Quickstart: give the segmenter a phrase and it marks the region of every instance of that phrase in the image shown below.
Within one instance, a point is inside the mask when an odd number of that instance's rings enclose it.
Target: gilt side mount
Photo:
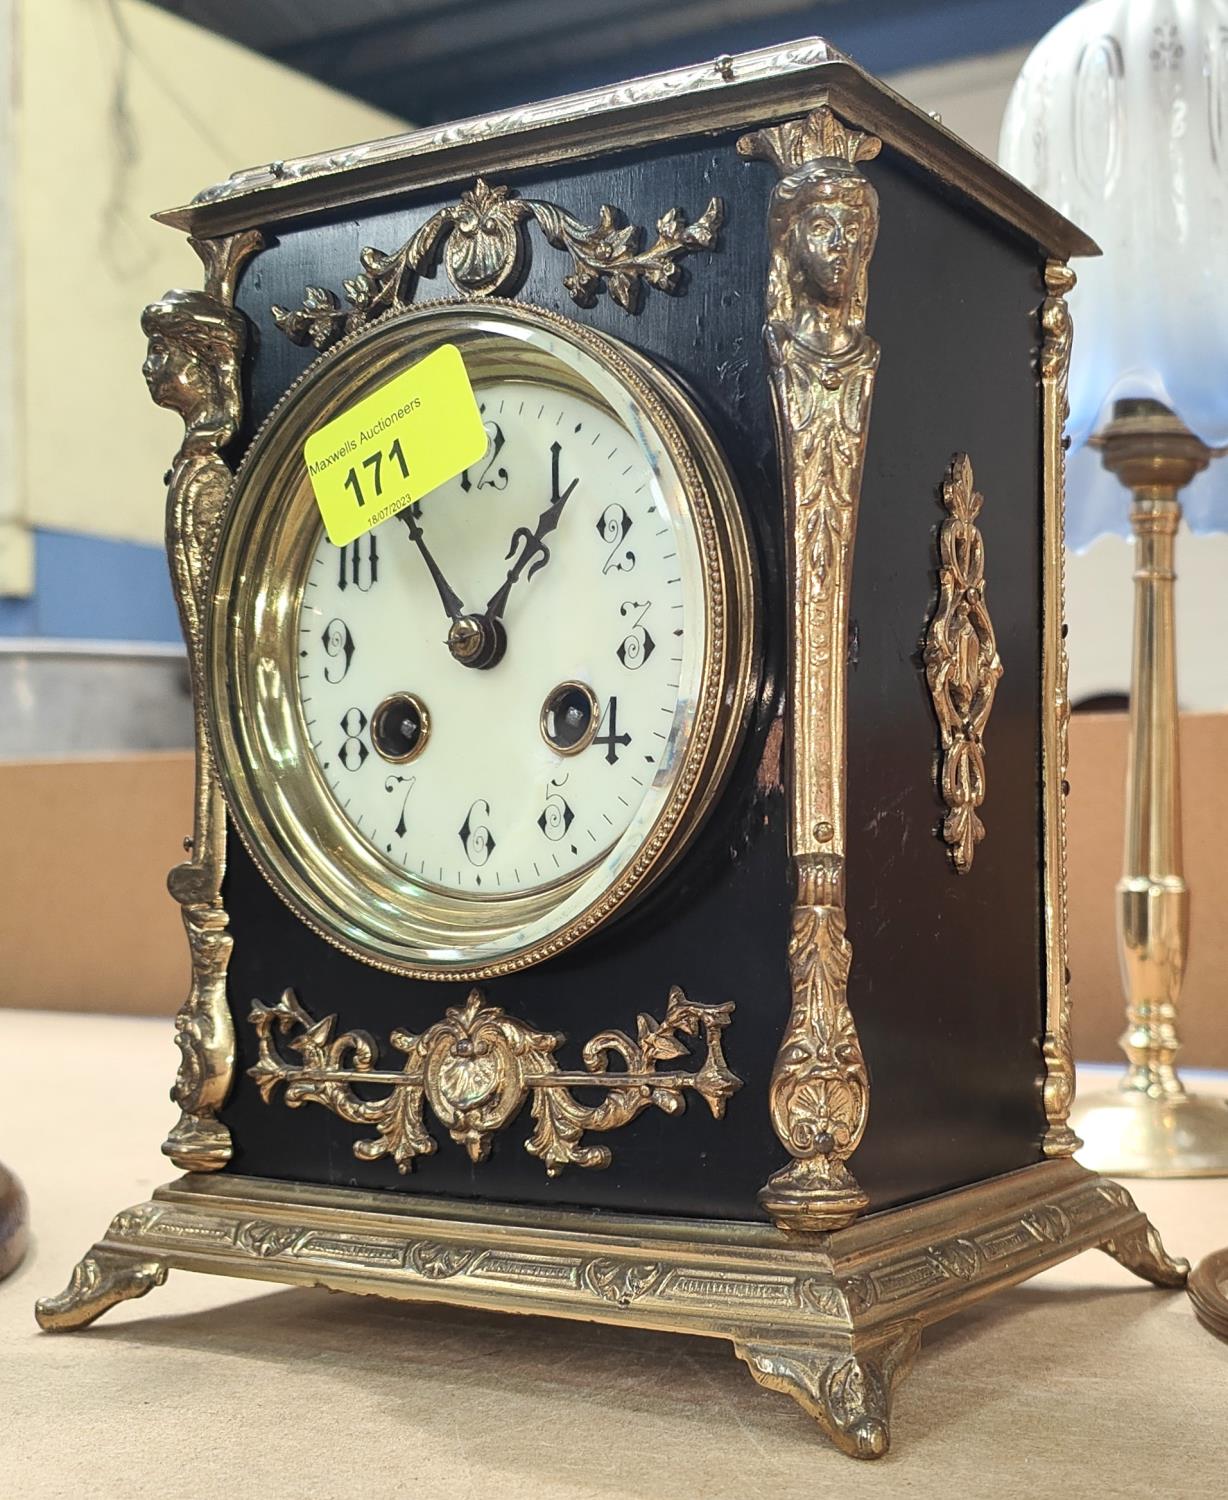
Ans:
[[[971,871],[976,845],[986,832],[979,814],[986,792],[985,734],[1003,669],[986,600],[984,540],[977,525],[984,497],[976,490],[970,458],[961,452],[953,458],[943,485],[943,502],[948,514],[939,534],[939,602],[927,633],[924,655],[927,680],[940,731],[942,754],[940,789],[947,811],[942,830],[958,874]]]

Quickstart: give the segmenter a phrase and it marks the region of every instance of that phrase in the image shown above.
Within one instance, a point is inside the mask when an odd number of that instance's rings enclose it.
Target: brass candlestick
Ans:
[[[1182,512],[1177,495],[1216,455],[1166,407],[1153,399],[1117,401],[1112,420],[1096,440],[1105,466],[1133,492],[1131,522],[1135,537],[1135,599],[1124,874],[1116,889],[1119,947],[1127,1005],[1127,1028],[1121,1040],[1129,1068],[1116,1089],[1077,1101],[1070,1121],[1085,1143],[1078,1157],[1089,1167],[1115,1175],[1165,1177],[1228,1175],[1228,1105],[1188,1095],[1173,1065],[1178,1050],[1177,1007],[1188,947],[1189,894],[1183,875],[1174,616],[1174,543]]]

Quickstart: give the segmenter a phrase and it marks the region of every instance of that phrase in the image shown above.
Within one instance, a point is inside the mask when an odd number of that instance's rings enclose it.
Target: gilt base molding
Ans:
[[[923,1327],[1089,1248],[1100,1247],[1142,1278],[1170,1288],[1184,1285],[1189,1265],[1166,1254],[1155,1230],[1124,1188],[1068,1160],[1054,1160],[908,1207],[866,1217],[835,1233],[797,1236],[759,1224],[549,1211],[282,1183],[232,1174],[187,1176],[157,1190],[151,1200],[117,1214],[103,1238],[81,1259],[64,1291],[37,1304],[37,1320],[47,1331],[83,1328],[120,1301],[144,1295],[172,1270],[200,1271],[368,1294],[627,1325],[729,1339],[760,1385],[792,1395],[840,1450],[862,1459],[881,1456],[889,1445],[891,1388],[912,1362]]]

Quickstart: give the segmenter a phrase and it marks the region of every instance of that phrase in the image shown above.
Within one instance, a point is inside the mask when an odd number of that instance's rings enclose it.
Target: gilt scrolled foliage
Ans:
[[[380,1047],[366,1031],[334,1033],[336,1017],[313,1020],[290,989],[271,1007],[255,1001],[250,1018],[259,1039],[259,1059],[249,1071],[267,1104],[281,1087],[286,1105],[320,1104],[350,1123],[372,1127],[375,1133],[354,1142],[354,1156],[371,1162],[388,1156],[403,1173],[438,1147],[425,1122],[426,1107],[476,1164],[488,1157],[494,1135],[512,1122],[529,1096],[534,1128],[524,1148],[543,1162],[550,1177],[568,1167],[603,1168],[612,1160],[609,1147],[585,1142],[586,1133],[615,1131],[652,1106],[671,1116],[683,1111],[688,1090],[701,1096],[717,1119],[740,1082],[723,1060],[722,1034],[732,1018],[733,1004],[695,1005],[676,986],[671,990],[663,1022],[641,1013],[634,1038],[616,1029],[597,1034],[582,1049],[584,1072],[570,1075],[560,1069],[554,1055],[565,1039],[561,1034],[539,1032],[486,1001],[480,988],[420,1035],[394,1029],[389,1040],[406,1061],[398,1071],[377,1070]],[[687,1039],[703,1040],[702,1064],[694,1071],[658,1071],[658,1065],[688,1055]],[[571,1089],[601,1083],[606,1093],[596,1104],[581,1103]],[[290,1063],[277,1051],[278,1036],[302,1061]],[[373,1098],[368,1085],[385,1085],[388,1092]]]
[[[298,309],[272,308],[273,321],[293,342],[320,350],[384,313],[402,311],[414,301],[420,278],[434,276],[440,263],[457,294],[478,299],[511,293],[519,282],[528,257],[525,223],[535,221],[549,245],[570,255],[571,268],[562,283],[578,307],[592,307],[602,289],[629,314],[637,311],[645,284],[668,293],[678,292],[682,281],[681,257],[714,247],[723,216],[721,200],[712,198],[698,220],[690,224],[676,206],[659,217],[653,242],[643,249],[644,229],[624,222],[616,208],[602,204],[595,224],[586,224],[556,203],[516,197],[510,188],[480,179],[455,202],[437,211],[393,253],[365,247],[360,254],[361,271],[343,283],[347,307],[326,287],[308,286]]]
[[[948,514],[939,531],[939,600],[927,634],[924,655],[927,680],[940,733],[942,753],[939,784],[947,811],[942,830],[958,874],[968,874],[972,867],[976,844],[986,835],[979,812],[987,789],[985,736],[1003,669],[986,595],[984,542],[977,524],[984,498],[976,489],[970,459],[963,453],[954,456],[943,484],[943,502]]]

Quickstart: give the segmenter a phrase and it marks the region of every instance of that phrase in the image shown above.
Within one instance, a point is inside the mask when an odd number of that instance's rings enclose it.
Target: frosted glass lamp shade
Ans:
[[[1107,422],[1114,399],[1146,395],[1167,404],[1209,446],[1228,445],[1228,0],[1088,0],[1051,30],[1032,51],[1016,81],[1005,115],[998,154],[1004,167],[1090,233],[1105,251],[1101,259],[1081,262],[1071,303],[1076,333],[1072,360],[1070,437],[1077,447]],[[1129,533],[1121,489],[1090,453],[1072,459],[1068,520],[1071,545],[1084,546],[1105,529]],[[1194,530],[1228,530],[1228,461],[1212,464],[1185,494],[1185,513]]]

